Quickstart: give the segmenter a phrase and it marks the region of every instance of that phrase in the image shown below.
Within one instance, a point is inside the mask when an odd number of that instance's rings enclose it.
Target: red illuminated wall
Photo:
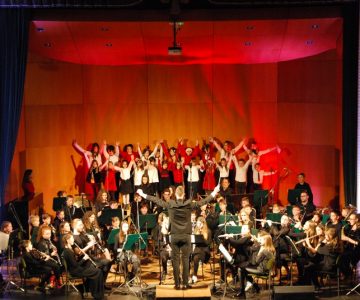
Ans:
[[[49,60],[31,55],[28,62],[22,123],[8,188],[8,198],[12,199],[18,193],[19,179],[25,167],[34,169],[34,179],[37,192],[44,192],[45,209],[51,213],[52,198],[58,190],[64,189],[71,193],[77,193],[79,180],[76,176],[76,170],[81,162],[81,157],[71,147],[72,138],[76,138],[81,145],[85,146],[94,141],[102,142],[105,138],[110,144],[118,140],[123,144],[129,143],[153,146],[157,139],[167,139],[169,145],[174,145],[178,137],[188,138],[190,145],[194,145],[195,140],[214,136],[222,140],[228,139],[237,143],[244,137],[255,137],[260,147],[264,148],[278,144],[284,149],[280,154],[270,154],[262,159],[264,169],[289,167],[291,174],[280,184],[279,201],[285,205],[287,189],[296,183],[296,172],[305,171],[314,191],[315,204],[327,206],[339,193],[340,184],[341,130],[341,62],[334,50],[315,57],[280,63],[240,65],[142,65],[115,67],[80,65]]]

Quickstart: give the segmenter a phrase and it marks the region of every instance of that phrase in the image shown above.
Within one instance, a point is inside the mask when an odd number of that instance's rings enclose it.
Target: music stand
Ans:
[[[55,212],[63,209],[63,208],[66,204],[66,199],[68,198],[64,197],[54,197],[53,199],[53,203],[52,208]]]
[[[147,246],[145,240],[147,240],[148,234],[147,232],[142,232],[144,233],[128,234],[125,243],[122,248],[120,253],[125,256],[125,260],[128,260],[126,251],[132,251],[138,242],[139,242],[139,249],[143,249]],[[140,292],[140,298],[142,298],[142,294],[141,277],[140,280],[140,289],[137,293],[131,286],[132,282],[133,284],[139,275],[137,273],[131,280],[127,281],[126,282],[127,272],[127,267],[128,263],[126,261],[126,266],[124,271],[125,275],[125,280],[123,284],[122,284],[113,291],[112,294],[116,292],[122,292],[120,288],[126,287],[128,291],[132,293],[137,297]],[[141,271],[141,263],[140,265],[140,273]]]
[[[241,232],[242,226],[227,226],[225,232],[225,234],[241,234]]]
[[[108,245],[114,245],[115,243],[115,239],[116,237],[119,233],[120,229],[112,229],[108,237],[107,242]]]
[[[273,221],[274,222],[281,222],[281,218],[283,215],[279,213],[267,213],[266,215],[266,219],[269,220]]]
[[[302,190],[298,189],[289,189],[288,192],[288,202],[292,205],[297,205],[300,199],[300,195]]]
[[[290,284],[292,287],[293,283],[293,277],[292,270],[294,253],[298,256],[300,256],[300,253],[297,247],[293,241],[290,237],[286,235],[285,238],[287,239],[288,243],[290,246]],[[281,277],[281,274],[280,275]]]
[[[237,220],[236,216],[229,214],[225,214],[227,215],[219,215],[219,226],[223,224],[226,224],[230,222],[231,221],[235,222],[233,223],[238,223],[238,218]]]
[[[254,202],[254,207],[257,209],[255,210],[261,212],[263,207],[267,204],[268,200],[269,191],[267,190],[255,190],[254,193],[254,199],[253,204]]]
[[[101,215],[99,218],[99,223],[102,225],[110,225],[112,222],[112,217],[119,217],[120,220],[122,215],[122,211],[119,207],[118,209],[105,209],[103,210]]]
[[[146,233],[148,229],[152,229],[156,226],[157,222],[157,215],[155,214],[151,214],[141,215],[140,213],[139,218],[139,225],[140,229],[145,229]]]

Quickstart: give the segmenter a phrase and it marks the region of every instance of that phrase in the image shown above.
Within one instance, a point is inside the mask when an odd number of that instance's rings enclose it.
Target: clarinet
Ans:
[[[55,250],[56,250],[56,252],[55,256],[56,260],[60,267],[61,266],[62,266],[61,260],[59,254],[58,254],[56,246],[50,241],[52,240],[48,240],[49,252],[51,249],[51,252]]]
[[[49,255],[46,255],[48,254],[42,252],[35,248],[33,248],[30,252],[30,253],[34,258],[39,259],[45,261],[46,261],[47,258],[51,261],[57,264],[59,264],[60,263]]]

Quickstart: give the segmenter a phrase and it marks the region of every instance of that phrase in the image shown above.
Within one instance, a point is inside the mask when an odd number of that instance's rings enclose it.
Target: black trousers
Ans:
[[[175,285],[180,286],[180,253],[181,251],[182,273],[182,281],[183,285],[187,285],[189,278],[189,260],[191,249],[191,236],[188,234],[172,234],[171,237],[172,259],[173,261],[173,273],[174,277]]]

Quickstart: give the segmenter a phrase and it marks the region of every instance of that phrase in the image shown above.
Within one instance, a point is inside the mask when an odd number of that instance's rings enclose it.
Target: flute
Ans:
[[[311,239],[322,235],[323,234],[318,234],[308,237],[305,238],[298,241],[294,243],[295,245],[303,242],[307,240],[307,239]]]
[[[255,221],[260,222],[272,221],[270,222],[273,224],[277,224],[281,225],[281,222],[276,222],[271,220],[261,219],[255,219]]]
[[[96,267],[97,267],[96,263],[95,262],[84,250],[80,248],[78,244],[75,242],[74,243],[74,244],[84,256],[88,256],[89,261]]]

